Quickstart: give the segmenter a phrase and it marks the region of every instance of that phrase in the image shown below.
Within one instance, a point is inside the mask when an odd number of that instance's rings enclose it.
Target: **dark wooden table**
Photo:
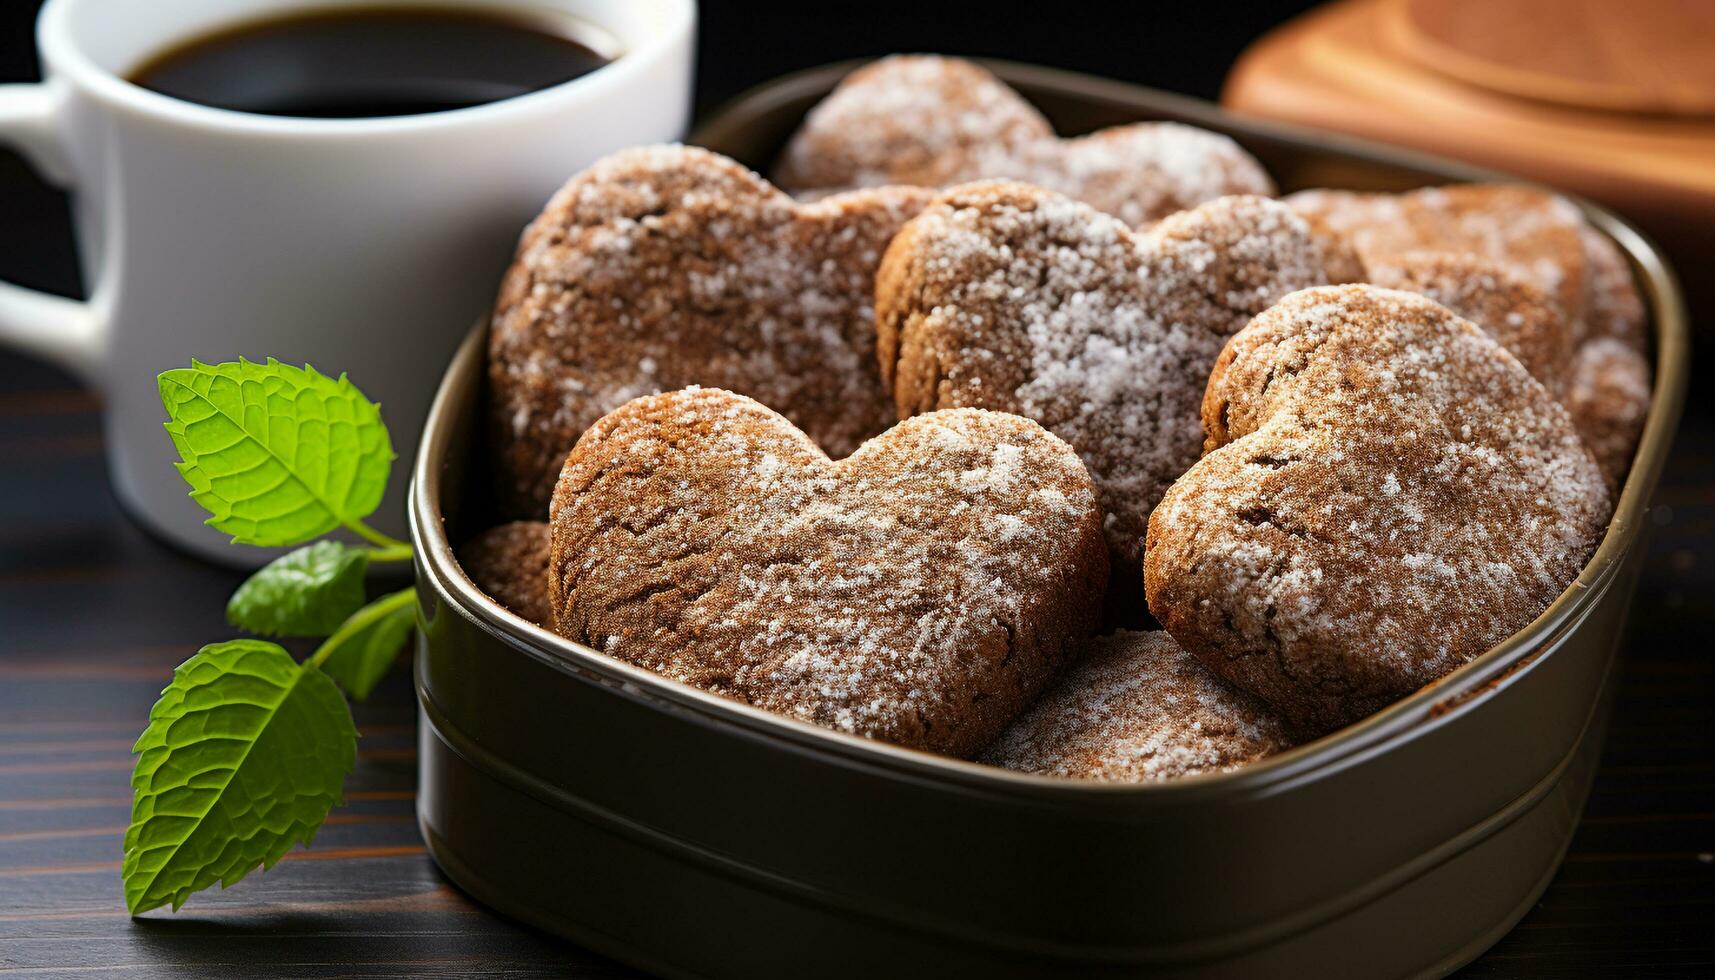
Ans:
[[[0,354],[0,973],[253,976],[629,976],[621,966],[488,913],[448,885],[425,854],[414,821],[415,713],[405,671],[397,671],[357,713],[362,749],[346,795],[311,849],[295,851],[269,874],[256,873],[232,890],[199,893],[177,915],[160,909],[134,920],[125,913],[120,886],[121,837],[129,814],[130,747],[171,670],[203,643],[231,636],[221,610],[239,575],[188,559],[143,534],[118,510],[105,481],[97,400],[62,373],[23,358]],[[1715,667],[1709,647],[1715,624],[1715,416],[1706,399],[1693,405],[1661,492],[1649,566],[1640,585],[1603,764],[1569,857],[1535,911],[1464,975],[1470,977],[1685,977],[1715,975]],[[74,290],[60,204],[5,192],[28,182],[14,162],[0,156],[0,207],[7,233],[41,245],[10,257],[0,275],[62,290]],[[171,449],[163,433],[160,465],[170,466]]]

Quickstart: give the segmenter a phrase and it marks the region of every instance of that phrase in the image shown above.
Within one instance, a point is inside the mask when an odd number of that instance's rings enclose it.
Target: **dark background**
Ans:
[[[224,632],[218,608],[236,576],[178,556],[138,533],[117,511],[104,483],[96,400],[55,369],[0,350],[0,970],[78,964],[231,973],[369,965],[374,973],[401,974],[496,969],[511,975],[615,975],[611,966],[478,911],[445,887],[415,843],[409,800],[414,777],[408,686],[397,676],[358,717],[366,736],[347,821],[317,846],[357,854],[357,873],[334,861],[300,860],[227,893],[192,899],[198,914],[130,922],[117,909],[117,871],[105,870],[123,824],[127,746],[170,665]],[[1692,405],[1657,498],[1650,560],[1642,576],[1603,764],[1566,863],[1535,911],[1466,974],[1472,977],[1692,977],[1715,972],[1715,730],[1708,707],[1715,683],[1708,642],[1715,629],[1715,422],[1694,380]],[[1229,64],[1248,41],[1309,4],[848,2],[775,4],[704,0],[698,71],[703,110],[777,74],[834,60],[912,50],[995,56],[1070,68],[1214,99]],[[0,149],[0,279],[72,295],[80,292],[63,196],[43,188],[16,156]],[[0,0],[0,82],[38,78],[31,40],[36,3]],[[97,781],[110,812],[47,814],[36,804],[83,792]],[[276,909],[306,900],[345,910],[328,919]]]

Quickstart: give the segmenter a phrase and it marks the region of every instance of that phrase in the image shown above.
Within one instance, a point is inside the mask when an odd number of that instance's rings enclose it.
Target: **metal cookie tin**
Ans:
[[[485,526],[479,416],[484,346],[479,326],[452,361],[427,424],[409,503],[424,626],[415,669],[422,714],[419,822],[432,855],[459,886],[500,911],[661,975],[692,977],[1109,976],[1437,976],[1473,958],[1519,919],[1552,877],[1579,815],[1599,750],[1614,656],[1642,556],[1646,513],[1682,403],[1688,360],[1686,318],[1673,278],[1652,246],[1609,213],[1589,214],[1630,256],[1653,318],[1658,374],[1646,431],[1605,540],[1579,578],[1537,621],[1438,684],[1338,733],[1243,770],[1152,785],[1114,785],[1022,775],[868,741],[781,718],[669,681],[528,624],[486,599],[458,569],[451,545]],[[1177,119],[1234,136],[1289,190],[1311,185],[1390,190],[1494,175],[1423,156],[1229,115],[1201,102],[1107,81],[1016,64],[990,65],[1069,133],[1139,119]],[[710,119],[695,141],[764,168],[806,110],[852,66],[838,65],[789,77],[755,91]]]

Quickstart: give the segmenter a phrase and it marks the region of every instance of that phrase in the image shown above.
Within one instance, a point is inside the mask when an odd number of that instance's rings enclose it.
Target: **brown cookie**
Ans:
[[[1622,339],[1610,337],[1593,337],[1578,348],[1570,369],[1570,380],[1564,401],[1574,423],[1599,464],[1611,490],[1617,490],[1630,467],[1647,416],[1652,390],[1652,370],[1645,356]]]
[[[1298,192],[1284,199],[1319,228],[1344,236],[1368,266],[1407,253],[1429,251],[1473,256],[1505,264],[1552,298],[1571,322],[1574,338],[1582,337],[1589,279],[1581,230],[1585,224],[1578,210],[1563,198],[1524,185],[1472,184],[1428,188],[1401,194],[1369,193],[1318,189]]]
[[[1379,286],[1420,293],[1476,324],[1515,356],[1534,377],[1559,398],[1567,389],[1573,351],[1572,330],[1563,312],[1554,300],[1508,264],[1473,254],[1434,252],[1413,252],[1377,258],[1368,268],[1367,281]]]
[[[637,399],[590,427],[567,459],[551,508],[550,597],[558,633],[668,677],[802,720],[898,744],[964,756],[987,744],[1044,686],[1084,641],[1097,615],[1107,571],[1093,486],[1075,452],[1031,420],[971,410],[940,412],[903,422],[836,463],[783,417],[748,398],[719,390],[693,389]]]
[[[1621,341],[1641,354],[1647,350],[1646,313],[1630,266],[1614,241],[1591,225],[1583,224],[1579,230],[1586,263],[1588,285],[1584,336],[1588,338],[1611,338]]]
[[[1436,251],[1504,263],[1513,274],[1534,284],[1558,305],[1566,321],[1567,347],[1558,385],[1552,374],[1538,377],[1564,399],[1580,432],[1594,451],[1611,485],[1616,485],[1628,469],[1647,410],[1652,373],[1646,356],[1645,313],[1631,270],[1614,242],[1589,224],[1571,201],[1543,191],[1516,185],[1468,185],[1426,189],[1398,195],[1319,190],[1301,192],[1286,199],[1318,226],[1345,235],[1373,271],[1409,252]],[[1430,295],[1488,329],[1536,372],[1545,366],[1513,343],[1482,316],[1485,311],[1453,303],[1431,291]],[[1608,339],[1620,340],[1633,353],[1623,354]],[[1373,276],[1379,284],[1396,285],[1384,276]]]
[[[984,179],[1014,179],[1066,194],[1134,225],[1143,225],[1214,198],[1234,194],[1274,195],[1274,185],[1259,163],[1228,137],[1175,123],[1144,123],[1112,127],[1084,137],[1057,139],[1049,123],[1013,90],[983,68],[962,59],[925,55],[900,55],[881,59],[854,72],[810,112],[782,155],[776,174],[780,186],[801,193],[902,183],[936,187]]]
[[[462,569],[482,591],[504,608],[535,624],[551,628],[552,616],[547,599],[547,569],[549,553],[549,529],[546,523],[539,521],[516,521],[490,528],[468,541],[458,549],[457,556]]]
[[[1590,280],[1587,336],[1573,356],[1565,402],[1582,436],[1596,457],[1612,489],[1617,489],[1629,469],[1646,419],[1652,392],[1653,370],[1649,360],[1645,310],[1629,264],[1610,238],[1586,225],[1583,236]]]
[[[781,155],[774,174],[777,184],[789,190],[871,187],[898,184],[934,187],[961,180],[960,173],[972,155],[998,147],[1014,147],[1055,138],[1051,124],[1028,102],[984,68],[964,59],[931,55],[893,55],[861,67],[845,77],[834,91],[811,109]]]
[[[581,432],[598,418],[638,395],[695,384],[718,385],[745,392],[784,412],[833,455],[844,455],[891,423],[892,413],[874,364],[873,279],[882,251],[894,233],[930,196],[917,188],[883,188],[801,205],[731,160],[692,147],[662,146],[623,151],[574,176],[526,231],[494,312],[489,348],[492,432],[501,473],[503,505],[519,517],[541,515],[565,455]]]
[[[1121,632],[1093,639],[1084,654],[1045,694],[978,757],[981,762],[1030,773],[1125,782],[1141,782],[1236,769],[1294,745],[1281,720],[1268,705],[1226,683],[1176,643],[1166,632]]]
[[[1219,674],[1265,700],[1306,730],[1328,729],[1355,720],[1459,666],[1527,624],[1572,582],[1601,537],[1610,502],[1600,473],[1559,402],[1480,329],[1422,296],[1363,285],[1312,289],[1293,294],[1258,317],[1227,344],[1211,377],[1203,408],[1208,453],[1170,488],[1151,518],[1145,574],[1149,608],[1176,639]]]
[[[892,387],[900,416],[952,407],[978,407],[1030,416],[1073,445],[1093,472],[1101,498],[1116,572],[1137,573],[1148,514],[1168,485],[1198,458],[1202,440],[1198,413],[1207,376],[1226,338],[1287,292],[1328,281],[1353,266],[1352,258],[1326,247],[1288,207],[1266,198],[1228,197],[1176,215],[1139,234],[1091,207],[1029,185],[986,181],[949,190],[904,227],[887,252],[877,279],[878,345],[883,376]]]

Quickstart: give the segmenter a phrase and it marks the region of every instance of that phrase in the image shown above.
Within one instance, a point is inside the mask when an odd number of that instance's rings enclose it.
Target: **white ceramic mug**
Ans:
[[[695,0],[435,0],[438,5],[568,13],[611,33],[622,52],[615,61],[585,76],[523,96],[451,112],[363,119],[290,118],[233,112],[172,99],[128,83],[123,74],[173,43],[266,15],[327,4],[322,0],[48,0],[37,23],[44,82],[0,86],[0,140],[18,147],[50,181],[70,188],[89,302],[75,302],[0,283],[0,340],[68,365],[103,394],[110,475],[121,502],[150,529],[198,554],[231,564],[255,564],[268,555],[231,546],[210,528],[176,472],[154,376],[189,362],[268,357],[344,373],[382,406],[399,459],[376,525],[402,537],[404,487],[423,414],[456,341],[490,303],[521,228],[567,177],[603,154],[625,146],[679,138],[689,120]]]

